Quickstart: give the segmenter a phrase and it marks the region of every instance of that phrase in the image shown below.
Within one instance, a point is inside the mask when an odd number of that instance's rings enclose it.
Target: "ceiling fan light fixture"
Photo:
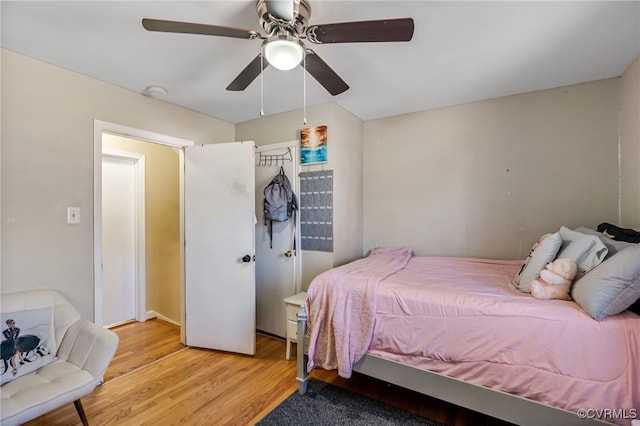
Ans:
[[[305,52],[304,44],[296,38],[288,35],[276,35],[266,39],[263,45],[264,55],[269,64],[278,69],[283,71],[290,70],[294,68],[301,63]]]

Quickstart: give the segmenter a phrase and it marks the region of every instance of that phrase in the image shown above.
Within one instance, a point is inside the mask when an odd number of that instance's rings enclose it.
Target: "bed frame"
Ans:
[[[367,354],[353,367],[353,371],[396,385],[515,424],[526,426],[568,426],[572,425],[581,426],[611,424],[600,420],[580,417],[575,413],[504,392],[464,381],[390,360],[374,355]],[[305,336],[305,339],[297,339],[304,344],[297,344],[297,375],[298,393],[306,394],[308,381],[307,362],[308,337],[306,335],[306,325],[307,317],[304,304],[298,313],[297,336]]]

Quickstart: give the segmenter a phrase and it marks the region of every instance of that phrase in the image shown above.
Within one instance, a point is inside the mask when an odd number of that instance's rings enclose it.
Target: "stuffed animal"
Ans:
[[[577,266],[574,260],[566,258],[561,258],[547,264],[545,269],[540,272],[540,277],[532,282],[530,286],[531,295],[539,299],[553,299],[570,300],[569,292],[572,281],[575,277],[577,272]]]

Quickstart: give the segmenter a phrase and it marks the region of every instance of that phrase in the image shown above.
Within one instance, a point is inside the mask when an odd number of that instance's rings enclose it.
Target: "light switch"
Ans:
[[[70,224],[79,224],[80,222],[80,208],[78,207],[68,207],[67,212],[67,223]]]

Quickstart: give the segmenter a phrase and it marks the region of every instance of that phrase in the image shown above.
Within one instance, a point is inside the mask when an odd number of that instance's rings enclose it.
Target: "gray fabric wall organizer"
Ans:
[[[333,170],[328,171],[308,172],[300,172],[300,217],[301,249],[328,252],[333,252]]]

